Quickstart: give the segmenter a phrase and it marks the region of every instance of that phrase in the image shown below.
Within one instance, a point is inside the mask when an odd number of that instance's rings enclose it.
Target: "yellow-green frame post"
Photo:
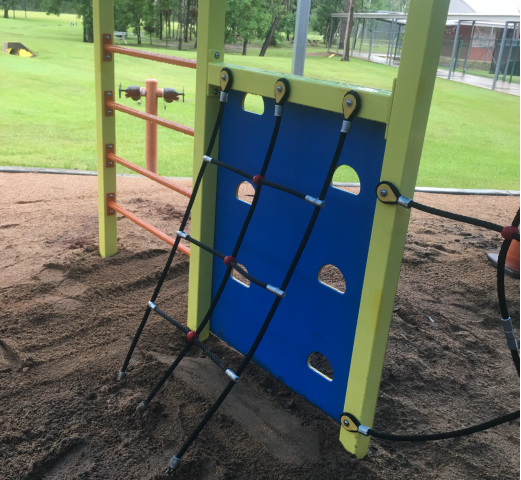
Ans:
[[[108,215],[106,206],[107,194],[112,193],[116,196],[116,166],[109,168],[105,165],[106,145],[112,145],[115,150],[115,111],[110,115],[106,115],[105,101],[109,91],[114,98],[114,57],[112,53],[109,60],[104,58],[102,35],[110,35],[111,40],[114,33],[114,9],[113,0],[93,0],[94,47],[95,63],[95,82],[97,141],[98,173],[98,199],[99,221],[99,250],[102,257],[113,256],[117,251],[117,215]]]
[[[428,118],[450,0],[413,0],[410,5],[398,76],[395,83],[393,100],[387,133],[387,141],[381,178],[395,184],[403,195],[413,197]],[[364,425],[372,426],[375,412],[392,313],[409,219],[409,211],[397,205],[387,205],[377,202],[367,263],[344,408],[345,412],[353,413]],[[341,429],[340,438],[344,448],[362,458],[368,451],[369,438]]]
[[[222,63],[224,54],[225,14],[225,2],[221,0],[200,0],[198,12],[198,43],[196,81],[196,100],[193,171],[194,179],[199,170],[215,123],[219,107],[219,99],[220,87],[208,85],[208,70],[210,61]],[[195,330],[201,322],[211,303],[212,274],[213,256],[202,249],[192,248],[190,254],[188,309],[188,327]],[[207,245],[213,246],[214,240],[217,176],[216,168],[207,168],[192,209],[191,220],[191,235]],[[212,154],[217,159],[219,143],[217,139]],[[208,326],[201,334],[202,340],[207,338],[209,330]]]

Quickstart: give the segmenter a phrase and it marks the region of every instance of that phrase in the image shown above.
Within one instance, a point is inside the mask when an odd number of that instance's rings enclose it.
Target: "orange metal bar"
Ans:
[[[196,69],[197,61],[173,56],[169,55],[151,52],[143,51],[111,44],[104,44],[104,50],[112,52],[140,58],[147,59],[164,63],[186,67]]]
[[[123,166],[132,170],[148,178],[189,198],[191,197],[191,191],[175,184],[165,179],[159,175],[151,172],[120,157],[112,153],[107,153],[106,156],[107,159],[118,163]]]
[[[166,120],[157,116],[142,112],[136,109],[122,105],[111,100],[105,101],[106,107],[126,113],[151,122],[168,128],[194,137],[194,129],[168,120]]]
[[[146,169],[156,174],[157,174],[157,124],[150,122],[146,122],[146,150],[145,148]],[[158,110],[157,89],[158,83],[156,79],[146,79],[146,113],[157,117]]]
[[[113,201],[109,200],[107,204],[108,209],[112,209],[119,213],[143,228],[156,236],[170,245],[173,246],[175,242],[175,239],[149,224],[140,218],[123,208]],[[177,248],[181,252],[190,257],[190,248],[185,246],[180,243]]]

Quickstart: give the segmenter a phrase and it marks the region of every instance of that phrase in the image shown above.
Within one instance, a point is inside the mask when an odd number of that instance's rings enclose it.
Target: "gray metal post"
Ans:
[[[496,83],[499,75],[499,71],[503,54],[505,41],[509,22],[506,22],[504,28],[500,49],[497,61],[496,62],[496,66],[494,78],[492,86],[492,90],[495,90]]]
[[[291,74],[303,76],[304,70],[305,57],[307,40],[311,0],[298,0],[296,18],[295,37],[293,53],[292,70]]]
[[[328,46],[328,52],[330,51],[332,42],[333,30],[333,25],[334,19],[332,16],[331,21],[330,28],[330,32]]]
[[[473,20],[472,25],[471,33],[468,46],[465,60],[463,68],[463,74],[465,74],[467,69],[467,65],[471,48],[472,48],[472,43],[475,26],[475,20],[474,22]]]
[[[355,33],[353,40],[353,42],[351,52],[351,56],[353,55],[354,49],[356,45],[356,43],[358,31],[360,20],[361,19],[357,19],[357,21]]]
[[[394,52],[394,60],[396,60],[396,55],[399,42],[400,35],[401,29],[401,25],[397,23],[398,28],[395,45]]]
[[[487,45],[487,50],[485,63],[489,62],[488,61],[489,50],[490,46],[490,42],[488,42]],[[490,40],[492,41],[493,37],[494,27],[492,27],[491,30]]]
[[[459,20],[457,26],[456,32],[455,34],[453,48],[450,65],[449,69],[448,78],[450,81],[452,71],[453,69],[458,42],[459,38],[459,34],[461,22],[461,20]]]
[[[387,62],[389,59],[389,57],[392,40],[392,34],[394,27],[394,19],[392,19],[390,31],[389,33],[388,46],[387,57],[386,55]]]
[[[514,40],[517,32],[517,28],[518,24],[516,22],[514,25],[514,30],[513,34],[511,38],[511,43],[507,60],[502,81],[505,82],[506,80],[507,73],[512,51],[513,45]]]
[[[339,51],[339,48],[341,40],[341,30],[342,20],[341,18],[339,23],[338,30],[338,41],[336,53],[340,52]]]
[[[361,35],[360,43],[359,54],[361,54],[363,43],[365,28],[365,19],[363,19]]]
[[[372,28],[370,42],[369,49],[368,60],[370,60],[371,55],[374,36],[375,30],[375,25],[376,19],[373,19],[373,23]]]

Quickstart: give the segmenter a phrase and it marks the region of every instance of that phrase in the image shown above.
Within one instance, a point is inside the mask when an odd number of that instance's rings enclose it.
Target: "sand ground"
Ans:
[[[197,351],[191,354],[142,416],[134,410],[186,341],[156,315],[151,320],[133,357],[127,381],[117,383],[115,378],[168,253],[168,246],[122,217],[118,220],[120,253],[109,259],[100,258],[97,249],[96,177],[31,174],[0,174],[0,427],[0,479],[159,479],[171,455],[177,450],[226,382]],[[445,431],[474,424],[519,409],[519,383],[502,332],[495,288],[495,270],[487,262],[485,253],[499,250],[500,239],[497,234],[414,211],[412,217],[401,271],[374,428],[397,433]],[[428,443],[394,443],[372,439],[369,455],[362,461],[345,452],[338,440],[339,425],[254,364],[250,366],[236,388],[187,454],[173,478],[218,480],[245,479],[519,479],[519,420],[464,438]],[[188,199],[141,178],[118,178],[118,200],[127,208],[173,236]],[[519,197],[465,197],[417,194],[417,201],[507,225],[519,207]],[[188,257],[178,255],[163,290],[162,304],[179,319],[186,318]],[[519,331],[519,281],[506,278],[507,297],[515,328]],[[233,368],[242,356],[212,336],[207,343]]]

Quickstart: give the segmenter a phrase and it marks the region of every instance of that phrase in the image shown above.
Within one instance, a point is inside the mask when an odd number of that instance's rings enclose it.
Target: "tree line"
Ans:
[[[167,47],[169,41],[178,43],[178,48],[182,49],[183,43],[193,43],[197,47],[198,0],[114,0],[115,31],[126,31],[132,29],[137,38],[137,43],[141,45],[143,36],[148,36],[151,44],[153,36],[164,41]],[[241,42],[243,55],[246,55],[248,44],[255,39],[260,39],[262,44],[259,56],[264,56],[270,46],[280,46],[282,39],[291,40],[294,34],[296,16],[297,0],[221,0],[226,2],[225,44]],[[332,27],[331,14],[341,12],[350,13],[349,22],[346,18],[342,24],[340,34],[341,40],[348,34],[348,43],[353,22],[353,13],[382,10],[393,11],[406,11],[410,0],[311,0],[310,29],[328,39]],[[9,18],[9,10],[23,9],[25,3],[28,10],[44,11],[48,14],[74,13],[83,21],[83,42],[93,42],[93,23],[92,0],[1,0],[4,10],[4,18]]]

